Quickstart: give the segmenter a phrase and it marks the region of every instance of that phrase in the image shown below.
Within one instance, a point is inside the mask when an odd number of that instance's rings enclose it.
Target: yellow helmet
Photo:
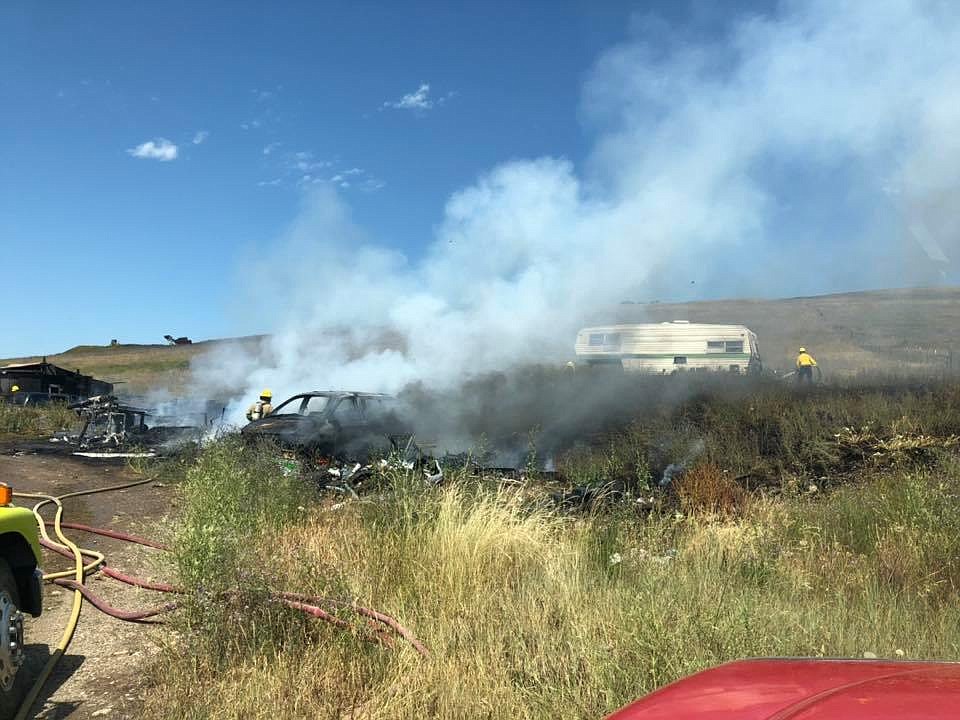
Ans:
[[[13,385],[11,389],[11,392],[14,393],[18,392],[20,389],[18,385]]]
[[[800,347],[799,350],[800,353],[804,353],[807,352],[806,348],[804,347]]]
[[[270,390],[269,389],[265,389],[260,393],[260,397],[263,398],[271,399],[272,398],[272,394]]]

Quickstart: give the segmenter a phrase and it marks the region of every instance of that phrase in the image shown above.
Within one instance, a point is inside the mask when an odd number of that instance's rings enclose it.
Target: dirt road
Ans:
[[[163,639],[164,627],[139,625],[110,618],[85,601],[76,636],[34,708],[35,717],[45,720],[101,718],[108,719],[139,718],[145,682],[144,671]],[[114,485],[141,479],[124,465],[97,463],[67,456],[47,454],[12,454],[16,449],[8,444],[0,448],[0,479],[14,486],[16,491],[61,495],[73,491]],[[172,495],[170,489],[154,483],[126,490],[65,500],[64,520],[126,531],[155,538],[164,536]],[[27,666],[32,673],[39,671],[58,642],[69,617],[73,592],[45,583],[43,616],[27,621]],[[103,551],[110,566],[134,575],[165,580],[160,551],[67,529],[66,534],[81,546]],[[98,574],[87,582],[91,589],[116,607],[136,609],[160,605],[170,597],[124,585]],[[44,550],[44,571],[71,569],[72,561]]]

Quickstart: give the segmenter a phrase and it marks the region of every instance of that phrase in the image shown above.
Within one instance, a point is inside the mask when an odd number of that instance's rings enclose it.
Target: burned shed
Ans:
[[[12,364],[0,367],[0,398],[15,401],[13,387],[19,388],[17,394],[26,393],[44,395],[54,398],[72,401],[97,395],[111,394],[113,390],[113,384],[81,374],[79,370],[73,371],[54,365],[44,358],[39,362]]]

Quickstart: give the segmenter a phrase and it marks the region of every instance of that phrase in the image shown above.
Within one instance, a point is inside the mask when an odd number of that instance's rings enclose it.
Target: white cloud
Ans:
[[[357,167],[351,167],[351,168],[335,172],[336,173],[329,178],[328,182],[343,189],[348,189],[352,187],[356,187],[366,192],[374,192],[383,188],[385,184],[377,178],[370,176],[364,169]]]
[[[346,189],[351,188],[351,183],[345,178],[343,174],[337,174],[329,179],[329,182],[341,188]]]
[[[313,173],[324,168],[330,167],[333,163],[323,160],[315,160],[312,152],[306,151],[294,152],[289,163],[290,169],[302,173]]]
[[[405,110],[421,111],[428,110],[434,107],[435,103],[430,97],[430,85],[422,82],[415,92],[403,95],[400,100],[392,102],[388,101],[383,103],[383,107]]]
[[[360,187],[363,191],[372,193],[373,192],[377,192],[385,187],[385,182],[376,178],[369,178],[371,179],[364,180]]]
[[[157,138],[145,142],[133,148],[128,149],[127,153],[136,158],[145,159],[155,159],[163,162],[175,160],[178,156],[178,146],[164,138]]]
[[[372,175],[365,169],[357,166],[341,165],[339,161],[333,160],[318,159],[313,152],[308,150],[278,153],[277,149],[284,144],[280,142],[272,142],[262,148],[263,155],[271,158],[266,163],[276,175],[274,179],[257,182],[258,186],[272,186],[287,185],[301,187],[315,186],[323,184],[345,189],[351,188],[365,192],[375,192],[385,187],[385,183]]]
[[[209,131],[201,130],[196,132],[192,141],[193,144],[196,145],[202,144],[210,135]]]

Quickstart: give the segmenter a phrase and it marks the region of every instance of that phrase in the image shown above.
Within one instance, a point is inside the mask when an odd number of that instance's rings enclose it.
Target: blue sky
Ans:
[[[743,50],[724,46],[731,23],[774,11],[770,3],[663,2],[330,2],[4,3],[0,10],[0,135],[0,241],[7,259],[6,296],[17,330],[0,340],[0,356],[52,353],[80,343],[155,342],[168,332],[202,338],[271,330],[238,307],[238,294],[282,281],[289,268],[277,263],[269,247],[302,212],[305,196],[318,187],[333,188],[355,224],[381,245],[398,251],[415,263],[433,241],[450,197],[502,162],[545,156],[564,159],[588,182],[598,139],[624,122],[585,106],[584,98],[601,58],[622,43],[642,43],[653,67],[668,56],[708,48],[717,74]],[[764,181],[787,192],[799,169],[787,157]],[[815,210],[843,227],[843,207]],[[834,288],[830,282],[807,282],[794,287],[814,291]],[[775,262],[769,242],[748,253]],[[824,167],[811,169],[807,184],[828,194],[817,177]],[[820,245],[812,243],[807,255],[828,266]],[[772,212],[796,220],[790,205]],[[671,288],[652,289],[670,300]]]
[[[0,133],[4,139],[0,176],[0,242],[23,271],[6,273],[8,308],[11,300],[19,331],[0,340],[0,356],[57,351],[78,343],[158,340],[166,331],[203,337],[261,329],[244,327],[229,312],[239,249],[274,238],[296,216],[305,176],[335,178],[358,223],[381,240],[415,257],[429,240],[449,194],[500,161],[550,154],[581,162],[590,144],[578,110],[583,79],[602,50],[623,39],[635,10],[676,18],[708,30],[716,19],[705,2],[678,12],[678,3],[508,2],[307,2],[204,2],[4,3],[0,11]],[[136,158],[129,151],[159,138],[176,145],[176,160]],[[261,271],[283,274],[264,259],[265,268],[245,267],[240,272],[253,284]]]

